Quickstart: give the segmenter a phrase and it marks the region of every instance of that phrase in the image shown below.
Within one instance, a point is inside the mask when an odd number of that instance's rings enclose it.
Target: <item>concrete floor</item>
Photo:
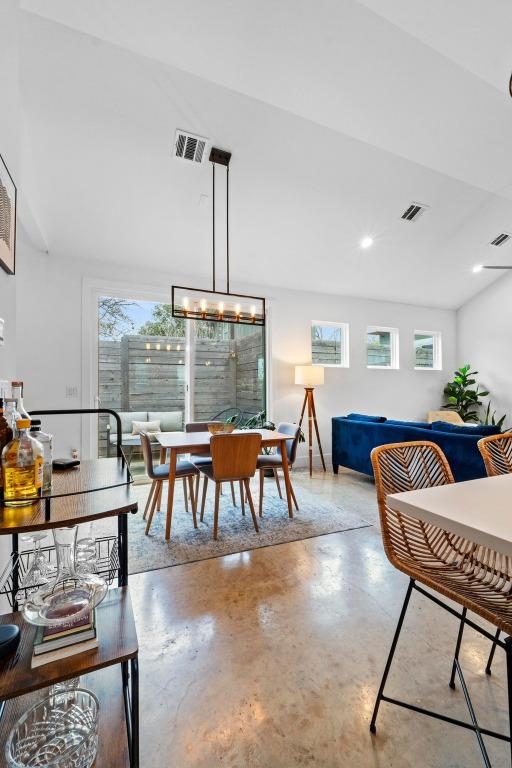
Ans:
[[[297,766],[396,768],[470,768],[483,765],[473,733],[382,703],[375,737],[367,731],[378,685],[408,580],[389,565],[382,550],[373,486],[370,480],[351,473],[308,475],[294,472],[294,484],[300,505],[300,487],[304,485],[348,507],[353,496],[367,499],[367,517],[376,526],[247,552],[130,577],[140,641],[142,768],[204,768],[221,765],[231,768],[289,768]],[[447,686],[457,628],[456,620],[417,594],[412,600],[386,692],[467,720],[467,712],[460,688],[453,692]],[[498,650],[491,679],[483,673],[489,643],[467,629],[461,659],[481,724],[507,733],[507,705],[503,653]],[[493,767],[510,766],[509,747],[504,742],[486,739]]]

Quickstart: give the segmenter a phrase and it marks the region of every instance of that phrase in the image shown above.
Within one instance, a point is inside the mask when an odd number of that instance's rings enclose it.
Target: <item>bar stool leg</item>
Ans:
[[[449,686],[451,689],[455,689],[455,685],[456,663],[458,661],[464,627],[467,610],[466,608],[463,608],[462,613],[457,639],[451,675],[450,677]]]
[[[507,668],[507,678],[508,698],[509,720],[509,726],[511,737],[512,735],[512,637],[507,637],[505,640],[505,644]],[[512,739],[510,743],[511,758],[512,760]]]
[[[497,628],[495,636],[488,659],[485,671],[486,674],[491,675],[491,668],[495,652],[497,646],[497,642],[499,638],[501,630]]]
[[[387,660],[374,708],[370,725],[370,733],[376,733],[376,721],[380,704],[391,665],[407,609],[414,584],[414,580],[410,579],[407,591],[393,639]]]

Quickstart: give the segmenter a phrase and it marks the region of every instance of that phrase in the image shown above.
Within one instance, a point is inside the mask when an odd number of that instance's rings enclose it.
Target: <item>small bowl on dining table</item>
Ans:
[[[227,434],[232,433],[235,428],[235,424],[226,423],[222,423],[208,423],[208,430],[210,434]]]

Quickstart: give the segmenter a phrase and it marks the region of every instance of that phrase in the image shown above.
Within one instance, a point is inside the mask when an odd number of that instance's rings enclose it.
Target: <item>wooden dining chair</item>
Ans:
[[[411,442],[379,446],[372,451],[371,458],[374,471],[382,536],[385,552],[391,564],[409,577],[409,584],[378,692],[371,720],[370,731],[376,733],[376,720],[380,704],[384,701],[470,729],[475,733],[486,764],[490,765],[477,721],[470,703],[471,724],[385,695],[384,690],[413,588],[460,620],[449,686],[454,689],[457,672],[467,702],[469,696],[459,660],[459,655],[464,627],[469,626],[493,641],[493,635],[466,615],[469,610],[512,636],[512,571],[508,557],[434,525],[393,510],[387,503],[388,494],[453,483],[453,475],[444,454],[436,444],[429,442]],[[509,700],[509,720],[512,725],[512,637],[504,641],[497,640],[497,645],[506,651]],[[462,607],[460,613],[440,598],[446,598]],[[487,731],[487,735],[496,736],[510,742],[509,737]]]
[[[163,485],[169,477],[169,463],[161,464],[155,467],[153,463],[152,446],[151,441],[147,433],[141,432],[140,437],[142,452],[147,475],[152,482],[143,516],[143,520],[147,518],[145,534],[148,535],[152,522],[154,513],[156,508],[160,509]],[[190,461],[178,460],[176,470],[176,479],[182,479],[186,512],[188,512],[188,504],[187,481],[188,481],[194,526],[197,529],[197,501],[194,491],[193,479],[199,475],[199,471]]]
[[[272,454],[262,454],[258,457],[257,468],[259,471],[259,516],[262,517],[263,513],[263,501],[265,472],[272,469],[274,476],[279,496],[282,499],[281,489],[278,472],[283,467],[283,460],[281,452],[281,446],[278,446],[276,453]],[[282,422],[277,425],[277,432],[283,434],[290,435],[290,440],[287,441],[287,454],[288,464],[291,469],[296,459],[297,450],[300,437],[300,427],[292,423]],[[293,488],[290,481],[290,490],[294,504],[297,510],[299,509]]]
[[[239,482],[241,500],[244,495],[244,489],[247,496],[255,530],[259,532],[249,481],[255,474],[258,455],[261,448],[261,434],[249,432],[245,434],[223,434],[213,435],[210,442],[212,463],[198,466],[204,477],[200,520],[203,521],[208,483],[211,479],[215,484],[215,500],[213,538],[217,541],[219,507],[221,486],[223,482]]]
[[[202,432],[207,432],[209,424],[221,424],[224,422],[212,421],[197,421],[195,422],[189,422],[185,424],[185,430],[187,433]],[[199,454],[191,455],[190,459],[193,464],[199,469],[201,465],[206,465],[211,463],[211,453],[208,448]],[[195,486],[196,506],[198,502],[199,492],[199,484],[200,476],[198,472]],[[236,501],[234,483],[230,483],[233,506],[236,506]]]

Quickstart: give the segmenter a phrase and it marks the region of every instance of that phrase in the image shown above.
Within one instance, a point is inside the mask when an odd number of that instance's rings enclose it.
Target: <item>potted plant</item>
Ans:
[[[447,403],[442,406],[442,408],[456,411],[460,416],[464,422],[474,422],[479,423],[478,409],[482,404],[481,398],[490,395],[488,391],[480,390],[476,380],[474,376],[478,375],[478,371],[471,371],[471,366],[468,363],[455,371],[453,381],[447,383],[444,389],[444,393],[447,399]]]

